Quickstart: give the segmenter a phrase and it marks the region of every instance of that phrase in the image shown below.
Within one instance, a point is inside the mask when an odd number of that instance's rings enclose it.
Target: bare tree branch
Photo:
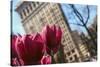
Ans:
[[[85,24],[87,24],[90,16],[90,12],[88,4],[87,7],[87,15],[88,13],[87,17],[88,16],[85,22]]]
[[[82,23],[83,24],[84,24],[84,20],[82,16],[79,11],[75,8],[75,6],[70,4],[70,5],[73,10],[75,14],[79,19]]]
[[[87,17],[85,22],[85,20],[80,12],[76,9],[74,5],[70,5],[73,10],[74,13],[81,22],[83,24],[81,25],[79,23],[75,24],[77,23],[71,23],[69,24],[74,24],[75,25],[82,26],[86,29],[88,33],[91,38],[92,41],[94,45],[97,45],[97,41],[96,43],[94,38],[95,37],[93,37],[91,32],[89,30],[87,26],[88,21],[90,16],[90,11],[88,5],[86,6],[87,8]],[[97,47],[95,46],[96,49],[93,50],[97,51]]]
[[[84,25],[77,23],[69,23],[74,25],[83,26],[84,28]]]
[[[90,16],[90,12],[88,4],[86,7],[87,7],[87,17],[85,22],[83,18],[83,17],[80,13],[75,7],[75,6],[70,4],[70,5],[73,10],[75,14],[82,23],[84,25],[86,25],[88,22]]]

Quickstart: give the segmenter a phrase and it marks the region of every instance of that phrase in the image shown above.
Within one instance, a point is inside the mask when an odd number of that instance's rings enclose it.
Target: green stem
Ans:
[[[51,51],[52,63],[53,64],[55,64],[54,55],[53,51]]]
[[[66,62],[63,49],[62,45],[61,45],[58,53],[58,57],[59,63],[65,63]]]

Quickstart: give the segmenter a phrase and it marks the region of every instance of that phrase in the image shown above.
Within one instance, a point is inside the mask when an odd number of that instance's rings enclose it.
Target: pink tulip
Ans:
[[[14,59],[17,55],[16,51],[15,50],[15,43],[17,36],[15,35],[11,35],[11,64],[12,66],[15,65]]]
[[[45,55],[47,56],[43,56],[41,60],[41,64],[51,64],[51,56],[49,55]]]
[[[12,58],[11,63],[12,61],[12,66],[19,66],[20,65],[17,59],[18,58]]]
[[[62,32],[60,27],[58,27],[54,25],[50,27],[47,25],[43,30],[41,33],[43,39],[46,45],[46,49],[48,54],[52,53],[51,52],[52,50],[55,54],[57,52],[61,43]]]
[[[16,45],[16,40],[19,38],[21,38],[21,34],[20,36],[18,35],[11,35],[11,65],[14,66],[22,65],[20,61],[18,61],[19,59],[18,60],[18,55],[16,50],[16,46],[15,43]]]
[[[15,43],[17,39],[18,36],[16,35],[11,35],[11,57],[13,58],[17,57],[17,54],[15,48]]]
[[[11,62],[12,62],[12,66],[17,66],[24,65],[24,64],[23,60],[17,58],[13,58]]]
[[[42,39],[40,35],[41,34],[28,34],[22,37],[23,38],[18,38],[16,44],[16,48],[18,55],[18,57],[22,59],[24,63],[24,65],[38,64],[39,64],[40,61],[43,55],[44,51],[44,44]]]

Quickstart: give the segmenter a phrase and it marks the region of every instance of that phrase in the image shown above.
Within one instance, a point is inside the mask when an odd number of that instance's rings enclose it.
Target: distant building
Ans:
[[[93,57],[96,53],[97,55],[97,16],[96,16],[93,21],[93,22],[88,28],[88,29],[90,32],[92,36],[94,41],[95,41],[96,44],[93,43],[91,39],[92,38],[88,38],[88,42],[90,45],[91,50],[93,54],[92,53]]]
[[[38,2],[34,2],[28,1],[30,2],[24,1],[22,2],[18,5],[17,6],[16,10],[20,16],[22,21],[23,26],[26,32],[27,33],[40,32],[45,25],[50,24],[55,24],[60,26],[63,32],[62,44],[64,49],[65,57],[66,55],[66,60],[69,62],[73,62],[77,61],[80,62],[81,60],[80,54],[75,43],[74,42],[71,34],[71,30],[68,24],[68,22],[64,15],[60,4],[56,3],[50,3]]]
[[[74,30],[76,31],[72,31],[73,38],[75,43],[76,43],[77,49],[79,49],[79,50],[82,60],[83,61],[88,58],[90,57],[90,53],[87,47],[87,44],[83,42],[85,41],[81,38],[83,35],[84,34],[79,34],[78,31]]]
[[[96,16],[93,21],[93,22],[88,28],[88,29],[91,34],[93,38],[93,40],[91,39],[92,38],[88,35],[83,34],[85,33],[81,33],[81,35],[80,35],[82,40],[84,44],[86,44],[87,47],[89,52],[90,52],[90,56],[93,57],[93,56],[97,56],[97,20],[97,16]],[[93,43],[93,41],[94,40],[96,43],[96,44]]]
[[[96,43],[97,41],[97,15],[94,19],[92,24],[90,24],[92,25],[88,27],[89,30],[93,37]]]

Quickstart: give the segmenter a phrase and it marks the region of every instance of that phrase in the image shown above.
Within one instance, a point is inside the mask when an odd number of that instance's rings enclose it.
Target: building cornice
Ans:
[[[25,1],[20,1],[16,6],[15,11],[19,11],[17,10],[23,5]]]
[[[29,18],[31,18],[37,14],[41,9],[45,7],[48,3],[41,3],[36,9],[32,11],[29,15],[25,17],[22,21],[23,24],[28,21],[31,19]],[[38,7],[39,7],[39,8],[38,9]]]

